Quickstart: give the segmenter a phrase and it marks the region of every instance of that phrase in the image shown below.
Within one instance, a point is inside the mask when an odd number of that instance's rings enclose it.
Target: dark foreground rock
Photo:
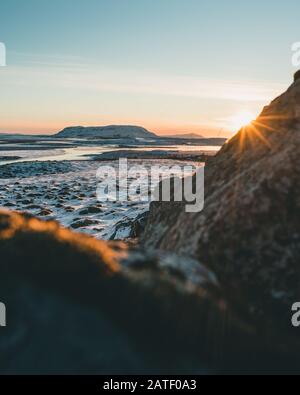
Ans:
[[[270,332],[275,327],[283,334],[291,331],[291,306],[300,299],[300,120],[300,80],[296,80],[287,92],[272,102],[250,126],[244,128],[226,144],[216,156],[212,158],[206,167],[205,184],[205,206],[202,212],[194,214],[187,214],[183,203],[153,203],[144,237],[144,241],[147,246],[189,255],[204,263],[209,269],[214,271],[230,296],[232,303],[253,319],[267,324]]]
[[[42,222],[34,218],[5,212],[0,212],[0,300],[7,305],[7,327],[0,329],[0,372],[5,373],[95,373],[199,373],[274,370],[283,364],[287,370],[297,348],[295,344],[291,347],[291,338],[283,338],[273,331],[265,336],[253,322],[246,322],[243,316],[232,309],[217,277],[198,262],[190,258],[139,250],[129,251],[124,244],[117,242],[106,243],[60,228],[56,222]]]
[[[145,229],[149,215],[148,211],[145,212],[140,214],[134,219],[125,218],[116,224],[115,229],[113,233],[110,238],[110,240],[138,239],[143,233]]]

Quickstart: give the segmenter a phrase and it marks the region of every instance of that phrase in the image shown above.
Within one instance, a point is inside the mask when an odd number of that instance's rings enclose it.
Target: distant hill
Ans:
[[[124,125],[109,125],[111,126],[87,127],[83,127],[79,126],[75,127],[67,127],[53,137],[64,138],[121,138],[156,138],[157,136],[153,133],[144,128],[136,126]]]
[[[185,134],[181,134],[167,135],[163,137],[167,137],[172,138],[189,139],[200,139],[205,137],[199,134],[193,133],[187,133]]]

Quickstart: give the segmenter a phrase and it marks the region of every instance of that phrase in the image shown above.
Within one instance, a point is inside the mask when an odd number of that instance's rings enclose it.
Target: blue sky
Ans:
[[[140,124],[160,133],[170,133],[174,131],[201,132],[208,135],[233,132],[234,120],[242,112],[257,113],[263,105],[288,86],[295,70],[291,63],[291,44],[300,40],[299,18],[300,12],[300,2],[295,0],[277,1],[266,0],[246,2],[234,0],[221,1],[181,0],[26,0],[1,0],[0,11],[0,41],[5,43],[7,50],[7,68],[0,68],[0,131],[15,131],[41,133],[53,132],[71,124],[94,125],[112,123],[131,123]]]

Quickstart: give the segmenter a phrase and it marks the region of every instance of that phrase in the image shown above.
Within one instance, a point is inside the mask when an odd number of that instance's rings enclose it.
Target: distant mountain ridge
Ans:
[[[179,134],[175,134],[162,136],[165,137],[172,138],[189,139],[199,139],[204,138],[204,136],[196,133],[183,133]]]
[[[108,125],[110,126],[88,127],[77,126],[75,127],[68,127],[64,129],[55,135],[55,137],[62,138],[157,138],[156,134],[153,133],[142,127],[137,126],[125,125]]]

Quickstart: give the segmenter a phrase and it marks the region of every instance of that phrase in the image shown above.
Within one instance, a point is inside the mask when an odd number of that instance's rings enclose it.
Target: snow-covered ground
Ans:
[[[70,161],[43,161],[8,164],[0,167],[0,207],[32,214],[46,220],[53,219],[58,221],[64,226],[79,232],[87,233],[101,239],[109,239],[113,236],[119,240],[129,236],[131,222],[140,214],[148,210],[150,201],[141,201],[138,195],[122,202],[118,201],[98,201],[96,192],[99,181],[95,175],[100,166],[111,166],[117,170],[120,162]],[[197,166],[195,163],[170,160],[163,160],[159,161],[153,160],[128,160],[129,167],[141,165],[148,169],[156,165],[165,166],[163,177],[170,177],[167,168],[176,165],[183,167],[184,165]],[[125,193],[119,180],[117,180],[117,188],[121,195]],[[133,181],[131,176],[129,183]]]

